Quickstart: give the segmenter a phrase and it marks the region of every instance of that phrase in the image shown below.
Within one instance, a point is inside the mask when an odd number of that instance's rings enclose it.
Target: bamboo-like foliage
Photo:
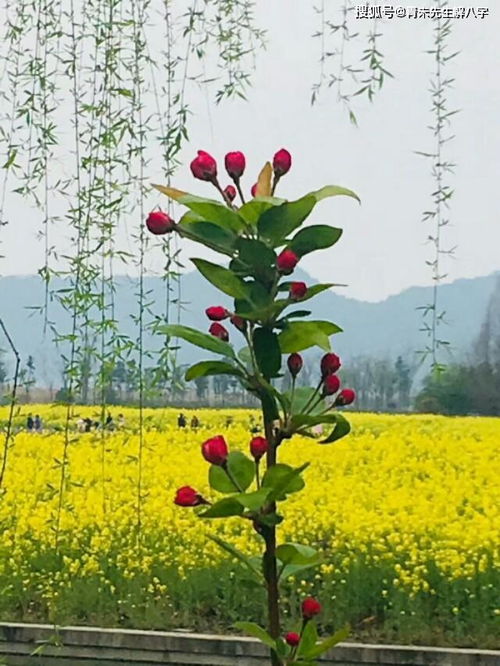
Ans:
[[[0,94],[4,102],[0,117],[0,160],[3,167],[0,196],[0,234],[18,204],[12,193],[23,196],[27,205],[34,205],[35,226],[22,232],[39,235],[43,245],[43,263],[39,272],[45,284],[44,302],[39,305],[46,330],[51,330],[60,349],[63,367],[66,420],[60,455],[56,462],[60,470],[56,508],[51,518],[56,550],[65,527],[66,492],[71,483],[71,446],[75,437],[74,402],[100,403],[102,514],[111,510],[106,487],[106,418],[116,367],[121,364],[135,374],[141,414],[137,458],[137,528],[140,535],[142,493],[143,433],[142,408],[147,392],[177,380],[175,353],[158,327],[179,316],[180,301],[179,258],[175,241],[165,241],[165,300],[158,310],[146,288],[145,268],[149,250],[143,227],[145,199],[144,167],[151,162],[170,179],[178,164],[177,156],[188,135],[189,87],[211,82],[215,100],[244,95],[253,65],[254,52],[262,42],[263,32],[257,27],[250,0],[192,0],[186,11],[185,3],[165,0],[7,0],[0,12],[5,28],[2,45],[4,66],[0,72]],[[118,329],[115,311],[116,273],[129,273],[136,281],[137,310],[130,313],[136,332],[128,336]],[[48,308],[55,299],[69,316],[65,330],[54,329]],[[159,350],[147,350],[144,343],[146,331],[157,335]],[[217,54],[214,71],[207,71],[205,56]],[[10,432],[4,453],[11,444]]]
[[[393,77],[385,66],[384,56],[381,50],[380,43],[383,36],[381,30],[381,18],[375,8],[368,3],[366,11],[372,17],[367,23],[368,31],[359,31],[360,23],[364,28],[364,23],[359,21],[354,27],[355,18],[359,5],[351,0],[345,0],[340,8],[323,0],[316,10],[319,22],[318,28],[312,36],[320,42],[320,70],[318,80],[313,84],[311,102],[315,103],[324,88],[333,89],[337,103],[341,104],[353,124],[357,126],[357,117],[354,106],[354,98],[364,95],[371,101],[382,87],[386,77]]]
[[[417,152],[430,161],[432,177],[434,182],[431,194],[431,207],[422,213],[422,222],[432,225],[427,239],[432,249],[431,257],[426,262],[432,273],[433,287],[432,300],[420,308],[422,312],[422,331],[426,334],[427,342],[424,349],[420,351],[422,359],[430,358],[433,371],[440,372],[443,368],[443,351],[448,348],[449,342],[441,336],[440,327],[445,321],[446,312],[442,310],[439,301],[439,287],[441,282],[447,275],[443,266],[443,258],[452,256],[456,248],[446,246],[444,232],[450,221],[448,212],[453,194],[453,189],[449,182],[449,177],[453,172],[455,164],[447,157],[447,145],[454,137],[450,129],[450,121],[452,116],[457,113],[458,109],[450,109],[447,94],[454,82],[454,78],[448,73],[450,63],[459,53],[450,51],[449,40],[451,33],[451,19],[440,18],[442,12],[439,12],[434,29],[434,47],[427,52],[433,57],[435,64],[434,74],[430,81],[431,111],[433,119],[429,126],[434,142],[434,149],[430,152]],[[435,0],[436,9],[442,10],[448,4],[447,0]]]

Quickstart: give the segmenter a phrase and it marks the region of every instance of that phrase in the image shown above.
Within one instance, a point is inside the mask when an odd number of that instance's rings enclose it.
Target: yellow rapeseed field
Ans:
[[[200,455],[200,444],[213,434],[224,434],[232,449],[247,450],[251,429],[259,416],[247,410],[196,410],[202,426],[196,430],[177,428],[177,410],[144,409],[142,438],[137,409],[111,408],[114,419],[123,412],[125,425],[115,432],[78,433],[76,423],[81,416],[100,417],[98,408],[76,407],[70,424],[65,485],[60,493],[66,409],[61,406],[22,406],[16,414],[16,434],[9,450],[0,503],[1,546],[0,551],[1,618],[101,623],[156,627],[228,628],[237,617],[260,619],[259,595],[245,586],[244,572],[205,537],[213,532],[247,552],[258,553],[261,543],[248,522],[235,519],[200,521],[192,510],[176,507],[172,501],[177,486],[191,485],[210,498],[206,463]],[[306,543],[321,548],[323,565],[289,584],[284,601],[293,609],[297,597],[313,591],[325,603],[325,625],[349,620],[359,634],[393,639],[491,645],[499,617],[500,513],[500,477],[499,472],[500,420],[491,418],[451,418],[432,416],[349,414],[354,433],[337,443],[323,446],[314,440],[298,437],[282,446],[281,460],[296,466],[309,460],[305,489],[282,504],[285,520],[279,531],[280,540]],[[22,429],[28,412],[41,414],[44,432],[31,434]],[[7,408],[0,408],[0,423],[7,418]],[[188,424],[193,413],[186,410]]]

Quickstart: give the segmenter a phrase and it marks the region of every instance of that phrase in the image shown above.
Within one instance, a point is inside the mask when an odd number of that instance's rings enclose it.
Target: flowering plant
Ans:
[[[177,223],[166,213],[157,210],[149,214],[146,224],[153,234],[176,232],[227,257],[227,266],[197,258],[192,260],[199,272],[218,289],[235,301],[231,309],[217,305],[207,308],[206,315],[211,322],[208,334],[179,324],[165,327],[167,335],[183,339],[221,357],[196,363],[185,372],[187,381],[210,375],[226,374],[237,378],[245,388],[259,399],[262,409],[263,435],[253,438],[249,445],[250,456],[230,449],[223,435],[213,436],[202,444],[201,453],[210,466],[208,474],[211,490],[225,496],[220,499],[207,499],[191,486],[180,487],[174,501],[181,507],[195,507],[199,517],[205,519],[240,517],[263,538],[263,556],[258,558],[249,557],[216,536],[210,537],[245,566],[255,581],[267,590],[268,630],[250,622],[238,622],[236,627],[257,638],[269,647],[273,666],[313,665],[318,657],[348,635],[346,627],[319,642],[314,618],[321,612],[321,604],[313,598],[304,599],[301,606],[302,622],[299,630],[282,634],[279,586],[283,580],[319,563],[320,556],[311,546],[295,543],[277,543],[277,529],[283,519],[279,506],[292,494],[304,489],[303,473],[310,463],[295,468],[277,461],[280,446],[297,433],[311,436],[313,427],[323,424],[332,426],[322,444],[332,443],[349,433],[349,423],[336,408],[353,403],[355,396],[353,389],[342,389],[337,373],[341,364],[339,357],[330,351],[330,336],[342,330],[330,321],[310,321],[310,311],[293,309],[294,304],[308,300],[333,285],[320,284],[309,287],[304,283],[286,279],[306,254],[333,246],[341,236],[341,229],[326,225],[303,225],[317,203],[327,197],[343,195],[359,199],[353,191],[337,186],[327,186],[292,201],[275,197],[278,181],[291,169],[292,158],[288,150],[282,149],[275,154],[272,164],[266,163],[251,191],[251,200],[245,201],[240,181],[246,167],[245,156],[240,151],[228,153],[225,158],[225,167],[234,184],[222,188],[218,180],[216,159],[201,150],[190,166],[195,178],[211,183],[222,197],[222,201],[203,198],[169,187],[155,185],[156,189],[189,209]],[[321,362],[321,379],[316,387],[296,387],[296,379],[303,366],[302,351],[315,345],[326,351]],[[275,379],[283,376],[283,355],[287,355],[286,370],[291,376],[291,390],[283,392],[278,390]],[[231,340],[235,334],[243,340],[243,347],[237,350]],[[235,333],[231,333],[222,321],[229,321]],[[238,194],[241,200],[239,208],[234,204]]]

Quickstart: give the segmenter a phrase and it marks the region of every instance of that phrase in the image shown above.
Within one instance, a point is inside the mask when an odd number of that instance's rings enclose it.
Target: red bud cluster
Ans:
[[[278,256],[276,262],[276,266],[279,272],[286,275],[292,273],[298,262],[300,258],[293,251],[289,249],[284,249]]]
[[[353,403],[356,397],[355,390],[348,388],[341,390],[335,401],[335,406],[345,406]]]
[[[296,353],[292,353],[287,360],[287,364],[289,371],[293,378],[297,376],[301,370],[303,366],[303,360],[300,354]]]
[[[328,396],[335,394],[339,390],[340,386],[340,380],[337,375],[333,374],[332,375],[328,375],[324,378],[323,383],[323,395]]]
[[[223,192],[226,198],[229,202],[232,202],[236,198],[237,192],[235,187],[231,185],[227,185]]]
[[[234,181],[238,181],[243,174],[245,169],[246,163],[245,155],[239,151],[234,152],[226,153],[225,160],[225,164],[226,170],[229,175]]]
[[[261,457],[267,453],[268,449],[268,441],[264,437],[255,437],[251,440],[250,445],[250,450],[251,454],[257,462]]]
[[[310,620],[321,612],[322,608],[321,604],[315,599],[311,597],[307,597],[309,598],[304,599],[301,606],[302,615],[305,620]]]
[[[212,321],[221,321],[227,318],[230,314],[224,307],[220,306],[211,306],[205,310],[207,317]]]
[[[206,461],[214,465],[221,466],[225,464],[229,453],[227,443],[222,435],[218,435],[206,441],[202,445],[202,454]]]
[[[299,645],[301,639],[299,634],[294,632],[290,632],[285,635],[285,640],[288,645],[292,647],[295,647]]]
[[[339,357],[333,353],[326,353],[321,360],[321,372],[323,378],[338,371],[341,366],[341,362]]]
[[[247,328],[247,324],[246,320],[241,317],[237,315],[233,315],[230,320],[233,325],[239,330],[242,332],[245,332]]]
[[[218,322],[214,322],[209,329],[209,333],[213,336],[225,342],[229,342],[229,334],[226,328]]]
[[[204,181],[215,182],[217,175],[217,164],[214,158],[207,152],[199,150],[196,158],[191,162],[190,166],[193,176],[196,178]]]
[[[207,502],[196,490],[189,486],[185,486],[178,489],[175,496],[174,503],[179,506],[186,507],[192,507],[197,506],[203,504],[207,504]]]
[[[307,285],[303,282],[292,282],[290,286],[289,295],[290,299],[294,301],[299,301],[304,298],[307,292]]]
[[[273,168],[275,176],[279,178],[284,175],[290,170],[292,162],[292,158],[290,153],[286,149],[282,148],[274,154],[273,163]]]
[[[175,229],[175,222],[168,214],[162,211],[151,211],[146,220],[146,226],[151,233],[155,235],[162,235],[172,231]]]
[[[205,151],[198,150],[196,158],[190,164],[191,171],[194,177],[200,180],[211,182],[224,197],[228,203],[232,203],[235,199],[240,187],[239,182],[245,171],[246,165],[246,158],[243,152],[239,151],[230,152],[225,155],[224,162],[226,170],[228,174],[236,185],[238,190],[231,185],[226,186],[223,191],[219,183],[217,177],[218,172],[217,163],[213,156]],[[282,148],[276,152],[273,158],[273,162],[274,182],[272,188],[272,194],[280,178],[290,170],[292,162],[292,158],[290,153],[286,149]],[[257,194],[257,182],[251,187],[251,195],[254,199]]]

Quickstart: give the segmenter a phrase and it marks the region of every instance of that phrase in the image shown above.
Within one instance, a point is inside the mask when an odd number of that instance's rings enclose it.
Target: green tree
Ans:
[[[424,381],[423,387],[416,399],[415,405],[417,410],[422,412],[441,413],[451,415],[467,414],[474,411],[474,402],[471,396],[470,383],[471,379],[469,367],[461,365],[450,365],[440,372],[431,371]]]

